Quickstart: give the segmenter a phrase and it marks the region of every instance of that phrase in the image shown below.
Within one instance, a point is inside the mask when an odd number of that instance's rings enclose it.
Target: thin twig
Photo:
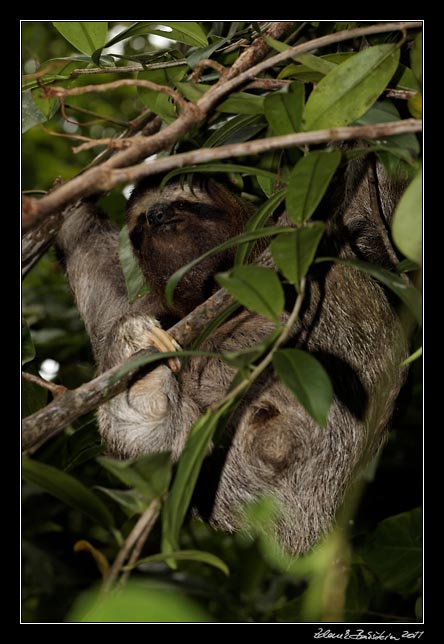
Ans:
[[[111,170],[108,176],[109,183],[104,184],[109,188],[113,185],[123,182],[134,182],[144,177],[167,172],[173,169],[241,156],[261,154],[268,151],[279,150],[286,148],[307,146],[338,141],[345,141],[363,139],[369,140],[392,136],[397,134],[421,132],[422,128],[422,121],[414,119],[359,126],[334,128],[284,135],[212,148],[203,148],[155,160],[148,163],[143,163],[127,168]]]
[[[208,67],[213,69],[218,72],[221,76],[225,74],[227,70],[223,65],[214,60],[210,59],[204,59],[200,60],[193,72],[190,76],[189,79],[190,82],[195,82],[199,81],[202,73],[204,69]]]
[[[361,139],[377,139],[404,133],[414,133],[422,130],[422,120],[407,119],[393,122],[359,126],[335,128],[272,137],[212,148],[204,148],[154,160],[148,163],[144,162],[131,167],[106,170],[104,165],[94,168],[96,180],[90,192],[106,191],[123,182],[134,182],[142,178],[195,164],[201,164],[234,157],[259,154],[267,151],[307,145],[315,145],[323,143]],[[23,197],[23,208],[24,212],[23,229],[31,228],[35,219],[43,218],[44,214],[66,205],[77,197],[82,183],[82,175],[64,185],[56,191],[45,196],[40,201],[34,198]],[[138,137],[130,142],[133,150],[144,145],[144,137]],[[62,204],[58,204],[60,194],[64,194]],[[118,139],[124,146],[126,139]],[[45,207],[40,209],[44,201]]]
[[[139,519],[125,541],[122,547],[116,557],[102,585],[102,592],[105,593],[111,589],[132,549],[138,541],[141,535],[145,532],[148,525],[151,529],[155,522],[159,513],[160,503],[159,499],[154,499]]]
[[[387,88],[384,93],[387,97],[392,98],[403,100],[408,100],[417,94],[418,92],[414,90],[404,90]]]
[[[40,124],[40,127],[47,135],[60,138],[64,138],[72,140],[91,141],[91,138],[83,135],[71,133],[66,133],[53,131],[48,128],[42,124]]]
[[[118,74],[136,73],[150,70],[163,69],[179,66],[189,66],[187,61],[185,59],[173,61],[154,63],[144,65],[140,64],[134,65],[126,65],[119,67],[90,68],[78,69],[73,70],[70,75],[71,78],[75,78],[79,76],[89,75]]]
[[[293,81],[284,79],[258,78],[257,78],[252,81],[243,87],[243,90],[256,89],[266,90],[270,91],[277,90],[287,87]]]
[[[158,518],[160,510],[160,501],[157,508],[156,506],[151,513],[151,517],[147,514],[145,525],[133,548],[127,564],[128,568],[122,572],[119,582],[119,586],[123,586],[126,582],[133,568],[140,556],[142,549]]]
[[[128,123],[110,116],[102,115],[92,111],[75,105],[71,105],[65,104],[64,108],[70,109],[79,113],[95,117],[95,120],[93,121],[79,123],[76,121],[71,121],[65,114],[64,116],[69,122],[73,122],[79,125],[84,126],[93,124],[97,123],[106,122],[114,124],[120,127],[127,127]]]
[[[185,109],[188,105],[188,101],[177,92],[170,87],[161,85],[147,80],[137,79],[121,79],[105,83],[81,86],[73,88],[51,87],[46,88],[45,91],[49,97],[56,97],[62,99],[68,96],[76,96],[88,93],[97,93],[106,92],[123,87],[138,87],[163,93],[169,96],[179,105]]]
[[[119,150],[126,149],[135,143],[135,139],[130,137],[126,138],[119,138],[109,137],[97,139],[92,139],[88,137],[77,137],[73,136],[70,138],[76,138],[79,140],[84,140],[85,142],[73,148],[73,152],[77,154],[86,150],[101,146],[107,146],[108,149],[113,150]]]
[[[22,378],[37,385],[42,388],[46,389],[51,392],[54,398],[64,394],[69,390],[62,385],[57,384],[53,383],[31,373],[22,371]]]

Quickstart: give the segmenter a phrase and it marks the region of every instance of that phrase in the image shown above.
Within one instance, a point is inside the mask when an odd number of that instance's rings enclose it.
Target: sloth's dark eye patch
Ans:
[[[223,210],[214,206],[210,204],[182,200],[178,200],[171,203],[174,210],[181,211],[186,211],[187,213],[194,214],[200,217],[205,218],[219,218],[223,216],[224,212]]]
[[[178,200],[173,202],[173,207],[178,210],[186,210],[191,211],[192,203],[184,200]]]

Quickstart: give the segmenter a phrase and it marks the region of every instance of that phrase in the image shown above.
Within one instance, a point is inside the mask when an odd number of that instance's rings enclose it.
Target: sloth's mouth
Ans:
[[[175,230],[178,224],[183,222],[185,220],[180,217],[174,217],[164,221],[158,222],[151,225],[154,230],[159,231],[164,231]]]
[[[185,219],[182,217],[174,217],[171,219],[153,224],[150,227],[153,235],[156,236],[158,235],[161,236],[173,233],[175,233],[180,225],[184,223]]]

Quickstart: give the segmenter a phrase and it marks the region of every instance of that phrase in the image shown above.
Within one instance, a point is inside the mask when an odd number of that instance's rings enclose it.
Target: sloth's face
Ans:
[[[134,199],[128,214],[128,227],[133,246],[137,250],[144,246],[169,247],[171,251],[179,242],[192,241],[199,230],[205,237],[211,229],[218,230],[227,228],[226,213],[220,204],[215,204],[208,192],[199,187],[193,188],[192,192],[188,186],[181,187],[178,183],[168,185],[161,194],[158,189],[148,189]],[[191,246],[187,248],[191,253]]]
[[[252,211],[224,187],[209,180],[190,189],[187,184],[182,187],[179,182],[169,183],[161,193],[158,188],[140,186],[136,188],[128,204],[127,216],[129,235],[137,258],[145,276],[158,293],[162,293],[169,277],[178,269],[209,250],[235,236],[241,232]],[[234,250],[230,249],[202,261],[183,278],[177,289],[176,300],[182,299],[186,304],[180,306],[181,313],[192,308],[209,296],[215,285],[214,278],[215,273],[229,268],[233,264]]]

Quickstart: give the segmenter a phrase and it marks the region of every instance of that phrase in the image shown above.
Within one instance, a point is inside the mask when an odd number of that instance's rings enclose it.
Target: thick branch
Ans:
[[[131,167],[105,170],[104,165],[91,170],[97,178],[95,184],[88,189],[87,194],[101,190],[109,190],[116,185],[123,182],[134,182],[144,177],[149,176],[194,164],[200,164],[228,158],[262,153],[270,150],[340,141],[363,139],[372,139],[406,133],[414,133],[422,130],[422,120],[407,119],[400,121],[351,127],[335,128],[272,137],[212,148],[205,148],[155,160],[149,163],[141,163]],[[61,207],[58,203],[58,197],[63,197],[62,206],[70,201],[69,197],[74,199],[79,192],[84,192],[82,185],[85,174],[66,184],[66,195],[62,195],[63,188],[44,197],[38,204],[45,201],[45,208],[36,212],[41,219],[46,213]]]
[[[114,168],[126,167],[175,143],[191,129],[198,126],[225,96],[254,78],[262,72],[295,56],[318,48],[345,40],[365,35],[394,31],[404,31],[408,29],[422,27],[422,22],[414,21],[371,25],[332,34],[298,45],[256,64],[257,59],[263,57],[268,49],[264,49],[264,42],[259,37],[247,51],[243,53],[230,71],[230,75],[237,73],[234,77],[221,78],[196,104],[190,104],[173,123],[158,133],[148,138],[140,137],[137,144],[116,154],[97,168],[92,168],[79,177],[74,178],[56,191],[39,200],[31,199],[24,200],[24,230],[29,229],[44,217],[58,209],[65,207],[70,201],[92,194],[98,190],[108,190],[115,186],[120,180],[116,174],[112,178],[109,171]],[[274,23],[268,32],[275,37],[278,23]],[[255,56],[247,56],[248,51],[255,46]],[[245,70],[247,62],[252,66]],[[283,23],[286,29],[289,23]]]
[[[118,365],[78,388],[61,395],[44,408],[23,420],[22,427],[22,449],[27,450],[61,430],[77,418],[87,413],[127,388],[137,369],[130,372],[113,382],[115,376],[123,365]],[[219,291],[171,328],[169,332],[176,341],[184,347],[189,346],[215,317],[234,301],[232,297],[223,290]],[[155,353],[155,349],[149,347],[140,355],[148,355]]]

